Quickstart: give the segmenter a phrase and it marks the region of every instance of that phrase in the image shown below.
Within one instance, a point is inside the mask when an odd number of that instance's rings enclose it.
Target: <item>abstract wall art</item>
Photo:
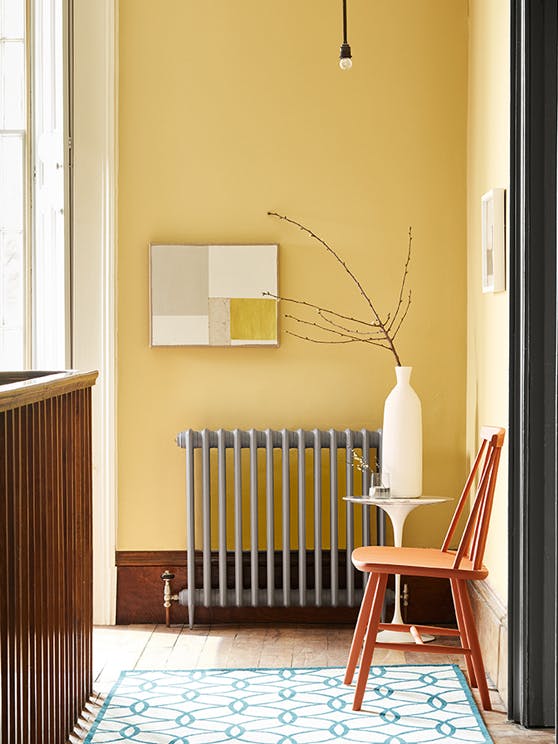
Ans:
[[[505,188],[494,188],[481,197],[482,255],[482,293],[505,291],[505,244],[506,240],[505,229]]]
[[[277,300],[263,295],[265,291],[277,296],[277,245],[186,245],[150,244],[150,274],[151,346],[278,346],[278,323]]]

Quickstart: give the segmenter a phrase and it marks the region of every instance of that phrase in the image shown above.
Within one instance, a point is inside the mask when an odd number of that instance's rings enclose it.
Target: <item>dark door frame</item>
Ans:
[[[511,162],[510,185],[510,426],[509,597],[509,718],[526,726],[554,726],[556,717],[556,536],[557,454],[557,311],[556,275],[557,232],[556,181],[558,25],[556,0],[511,0]]]

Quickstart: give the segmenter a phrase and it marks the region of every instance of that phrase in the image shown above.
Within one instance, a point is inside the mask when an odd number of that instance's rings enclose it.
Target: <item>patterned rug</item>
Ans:
[[[361,712],[351,711],[354,688],[342,684],[344,668],[235,669],[176,671],[124,671],[108,696],[86,739],[85,744],[131,743],[146,744],[216,744],[232,742],[252,744],[328,744],[347,742],[362,744],[409,744],[446,742],[492,742],[473,700],[464,678],[457,665],[372,666]]]

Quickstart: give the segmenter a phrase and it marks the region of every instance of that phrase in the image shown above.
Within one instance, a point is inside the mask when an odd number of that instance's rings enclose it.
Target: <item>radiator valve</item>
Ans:
[[[403,605],[405,608],[408,607],[409,601],[409,591],[408,584],[404,583],[403,587],[403,591],[401,596],[403,601]]]
[[[170,628],[170,610],[172,601],[178,601],[179,597],[177,594],[172,594],[171,585],[171,580],[175,578],[174,574],[168,570],[167,570],[160,576],[164,583],[163,605],[165,609],[165,614],[166,626]]]

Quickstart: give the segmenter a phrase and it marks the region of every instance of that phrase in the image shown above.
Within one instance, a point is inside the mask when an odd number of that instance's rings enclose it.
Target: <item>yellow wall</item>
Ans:
[[[366,347],[313,345],[282,334],[280,349],[149,348],[148,242],[278,242],[281,293],[335,305],[340,311],[362,311],[362,302],[336,264],[298,231],[265,215],[269,209],[281,211],[308,225],[342,251],[385,313],[394,305],[406,252],[408,225],[413,225],[415,243],[409,282],[414,294],[411,309],[398,339],[403,363],[414,366],[413,383],[423,403],[425,493],[442,495],[458,493],[465,474],[466,298],[466,149],[467,39],[466,0],[356,0],[350,4],[349,33],[355,67],[345,74],[336,66],[342,26],[339,3],[286,0],[165,0],[120,0],[118,372],[119,549],[179,549],[185,547],[184,456],[174,443],[176,433],[188,427],[379,427],[385,396],[394,384],[393,361],[386,351]],[[410,516],[406,540],[419,546],[439,541],[452,506]]]
[[[469,457],[473,457],[478,444],[477,435],[480,424],[508,425],[508,292],[481,294],[481,195],[495,187],[509,188],[509,3],[505,0],[470,0],[469,40],[468,196],[468,367],[467,400],[467,447]],[[490,570],[489,582],[501,600],[507,603],[507,448],[501,460],[493,513],[484,562]]]

